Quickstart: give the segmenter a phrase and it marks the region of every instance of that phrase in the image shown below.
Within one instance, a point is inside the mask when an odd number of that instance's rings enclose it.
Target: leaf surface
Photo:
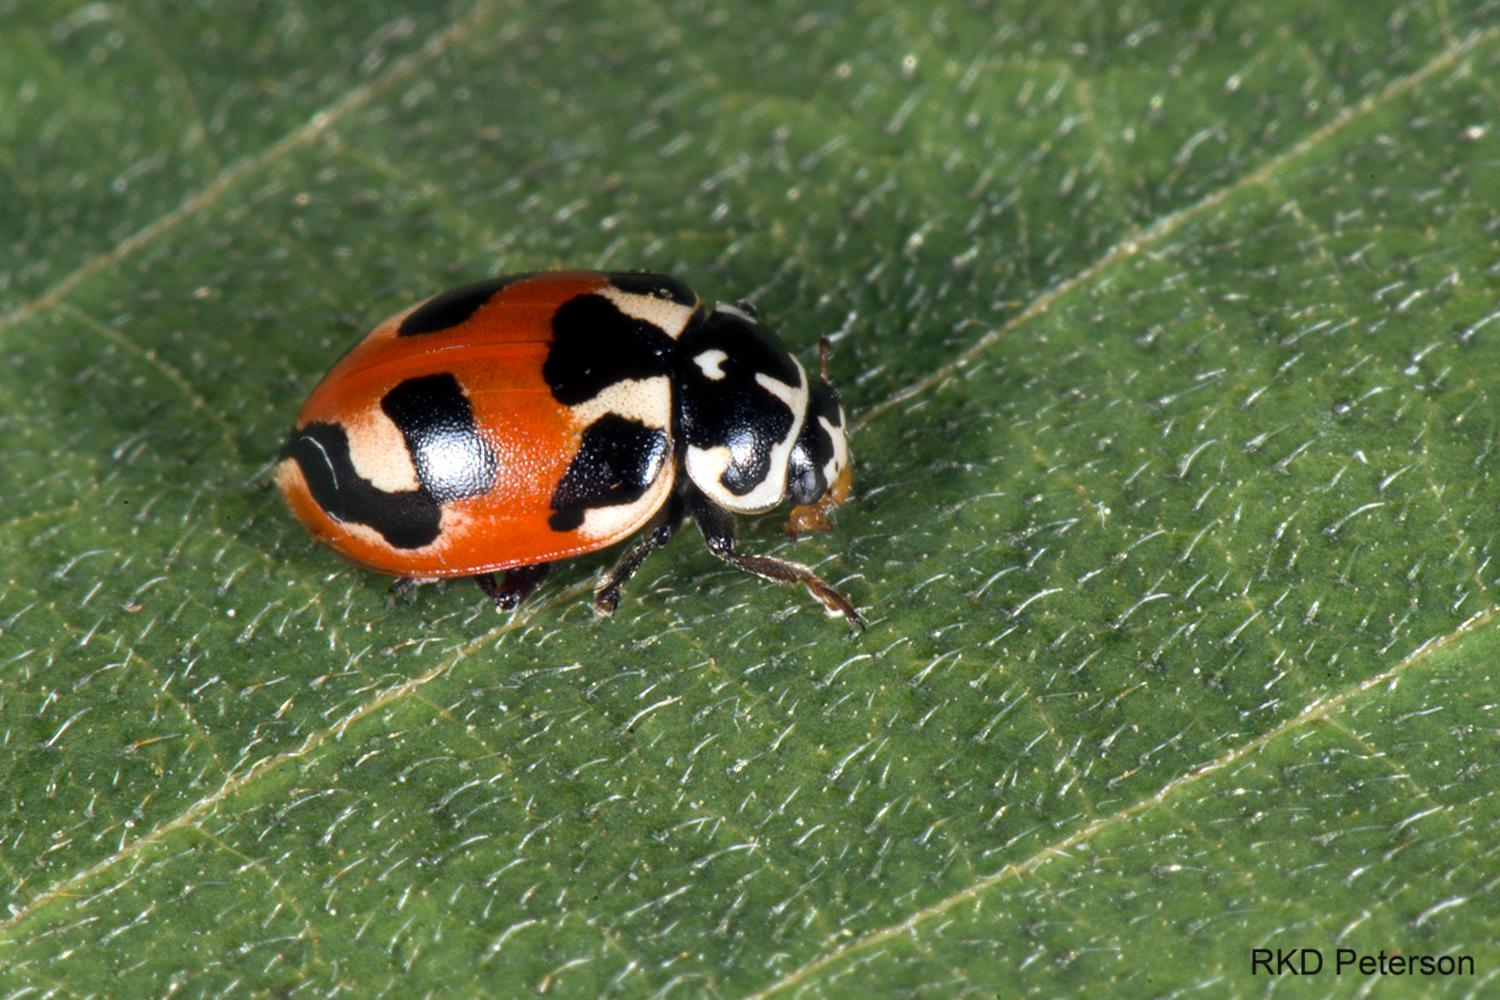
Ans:
[[[10,564],[1,584],[0,988],[11,994],[454,993],[857,995],[890,991],[1264,995],[1252,947],[1474,955],[1473,978],[1390,978],[1388,991],[1470,995],[1500,968],[1496,511],[1493,476],[1500,272],[1499,34],[1494,3],[1305,4],[765,5],[740,18],[695,6],[495,3],[430,7],[0,4],[0,168],[16,196],[0,203],[0,333],[12,361],[1,377],[0,529]],[[824,332],[856,427],[856,492],[833,534],[787,545],[770,518],[743,528],[745,548],[806,560],[857,600],[872,626],[852,641],[802,594],[722,568],[689,533],[647,564],[610,623],[595,622],[585,595],[611,553],[572,562],[519,615],[498,618],[469,585],[428,588],[393,608],[379,580],[312,546],[267,482],[267,466],[304,394],[342,349],[381,317],[438,289],[492,273],[557,266],[640,267],[677,273],[709,298],[750,299],[807,361]],[[1371,980],[1349,973],[1306,985],[1350,993]]]

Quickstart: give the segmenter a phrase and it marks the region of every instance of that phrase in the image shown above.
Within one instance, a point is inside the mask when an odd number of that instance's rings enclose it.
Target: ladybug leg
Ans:
[[[596,591],[594,601],[595,612],[605,616],[612,615],[618,605],[621,587],[634,576],[648,555],[654,550],[665,546],[674,536],[684,517],[684,504],[680,495],[674,493],[663,507],[647,526],[643,539],[626,552],[606,580]]]
[[[398,577],[388,586],[387,593],[392,603],[400,600],[408,594],[415,584],[415,579],[406,577]]]
[[[502,582],[497,582],[494,573],[478,574],[474,578],[482,592],[494,602],[498,610],[511,610],[536,591],[547,575],[551,565],[544,563],[536,565],[517,567],[506,572]]]
[[[750,573],[779,582],[800,583],[820,602],[831,616],[843,615],[852,632],[864,626],[863,620],[850,601],[815,575],[809,567],[793,562],[769,557],[740,554],[736,551],[735,520],[731,513],[718,506],[695,489],[690,497],[692,515],[710,551],[716,556]]]

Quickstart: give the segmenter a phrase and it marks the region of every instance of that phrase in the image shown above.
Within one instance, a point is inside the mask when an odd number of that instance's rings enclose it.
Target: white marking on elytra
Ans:
[[[662,375],[639,379],[624,379],[610,385],[590,399],[570,407],[571,413],[580,431],[607,414],[615,414],[653,429],[667,430],[671,420],[672,391],[669,376]]]
[[[591,540],[614,540],[632,532],[645,523],[665,499],[675,478],[670,436],[672,396],[670,377],[663,375],[640,379],[624,379],[608,386],[591,399],[571,407],[571,414],[580,433],[605,415],[616,415],[666,434],[668,438],[661,467],[650,485],[640,498],[627,504],[597,506],[585,510],[583,524],[576,530],[583,538]]]
[[[440,528],[438,536],[428,545],[415,548],[396,548],[376,529],[359,522],[341,520],[328,516],[346,533],[390,554],[393,559],[393,568],[416,554],[438,554],[441,559],[441,554],[460,536],[468,529],[471,520],[465,513],[446,505],[440,513]],[[429,577],[436,580],[441,577]]]
[[[606,286],[596,293],[612,303],[625,315],[651,324],[659,328],[673,341],[679,338],[696,309],[696,305],[685,305],[668,299],[626,292],[612,286]]]
[[[652,483],[639,499],[625,504],[592,507],[585,510],[583,524],[577,529],[580,536],[588,540],[611,541],[625,537],[644,525],[666,500],[675,479],[675,470],[669,448]]]
[[[423,301],[394,313],[383,320],[360,343],[365,344],[397,339],[400,325],[409,316],[427,303]]]
[[[289,457],[280,459],[274,470],[273,478],[281,492],[289,498],[295,492],[310,493],[301,471],[300,466],[296,459]]]
[[[700,353],[693,359],[707,379],[715,381],[724,379],[726,375],[722,368],[723,362],[728,359],[728,354],[722,350],[714,348]]]
[[[404,437],[392,420],[376,404],[343,423],[348,439],[351,463],[356,473],[383,492],[407,492],[419,489],[418,476]]]
[[[348,536],[359,539],[380,549],[394,554],[400,552],[408,553],[422,550],[396,550],[382,534],[370,526],[354,521],[346,521],[330,516]],[[440,534],[439,540],[443,539]]]

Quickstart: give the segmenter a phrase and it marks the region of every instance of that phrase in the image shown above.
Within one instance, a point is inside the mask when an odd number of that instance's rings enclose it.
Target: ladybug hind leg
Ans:
[[[507,611],[513,609],[537,590],[548,574],[550,563],[517,567],[507,571],[499,583],[493,573],[478,574],[474,578],[482,592],[494,602],[498,610]]]
[[[852,632],[863,627],[864,621],[850,601],[814,574],[810,568],[802,564],[770,557],[741,554],[736,551],[735,517],[695,489],[691,498],[692,515],[710,551],[719,558],[743,570],[773,581],[802,584],[822,604],[830,616],[844,616]]]
[[[680,495],[674,492],[668,501],[647,526],[642,540],[630,548],[596,591],[594,601],[595,612],[603,616],[612,615],[618,605],[622,586],[634,576],[651,552],[666,545],[674,536],[684,518],[684,504]]]

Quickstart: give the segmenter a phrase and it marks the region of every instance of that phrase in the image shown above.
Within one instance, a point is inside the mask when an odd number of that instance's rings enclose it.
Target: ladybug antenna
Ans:
[[[831,341],[828,335],[824,335],[820,338],[819,349],[820,379],[826,383],[831,382],[830,375]]]

